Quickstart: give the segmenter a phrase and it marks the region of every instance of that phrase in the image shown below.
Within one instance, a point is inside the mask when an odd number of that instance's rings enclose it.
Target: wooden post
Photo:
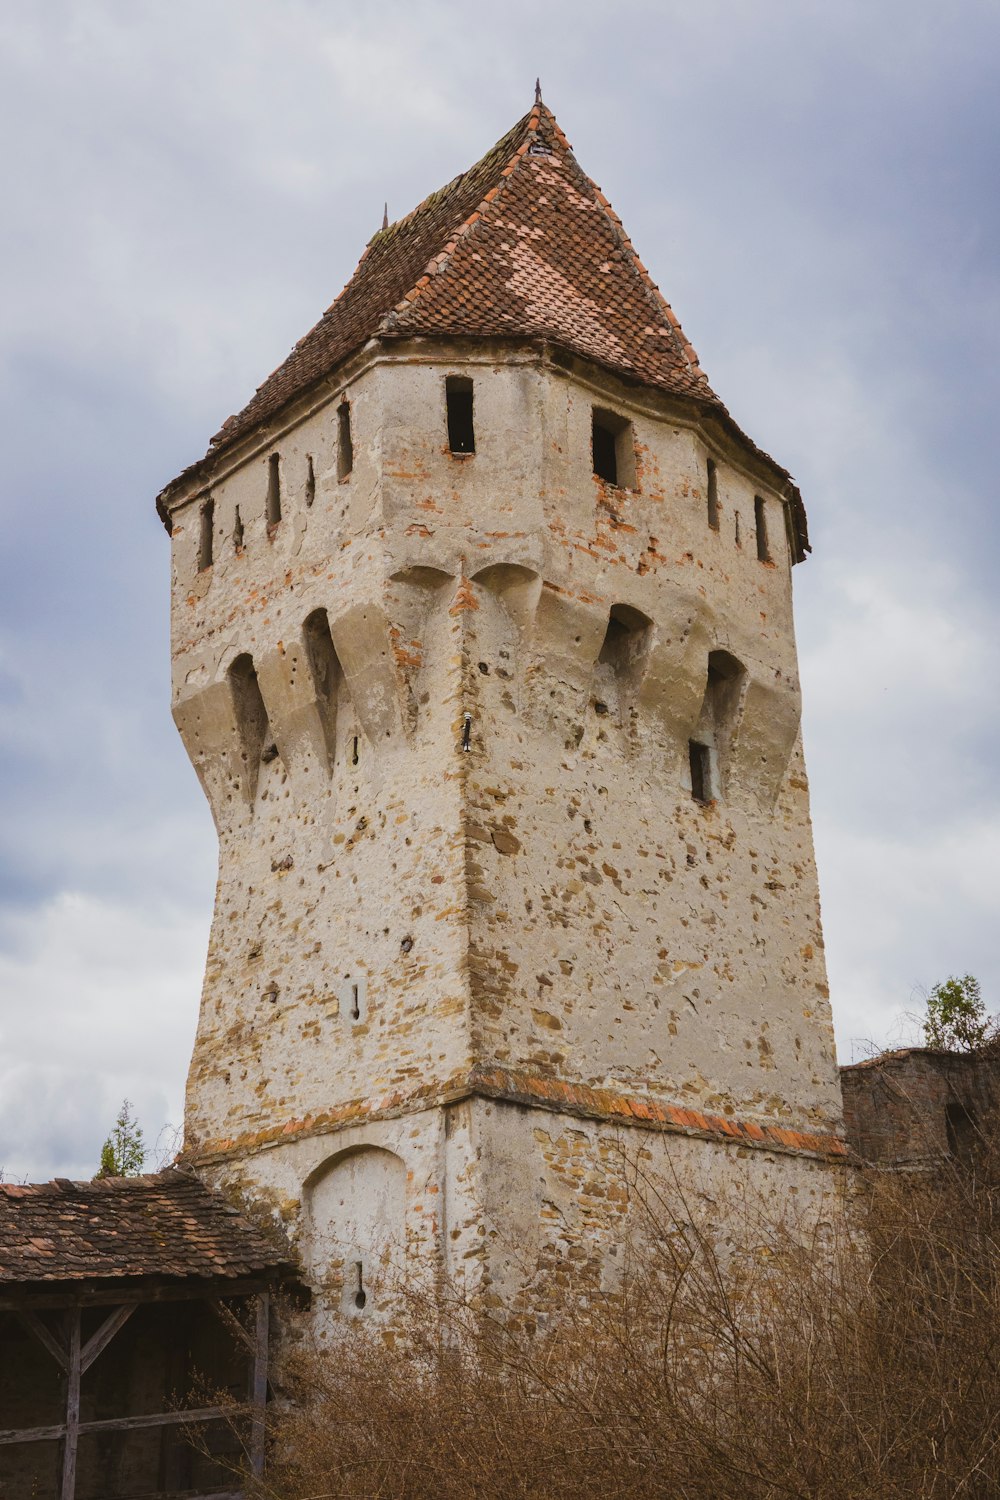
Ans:
[[[252,1474],[257,1478],[263,1474],[265,1452],[269,1325],[269,1293],[263,1292],[256,1297],[256,1324],[250,1395],[252,1407],[250,1457]]]
[[[77,1307],[70,1310],[67,1315],[67,1333],[66,1424],[64,1443],[61,1500],[74,1500],[76,1485],[76,1470],[80,1415],[81,1349],[81,1309]]]

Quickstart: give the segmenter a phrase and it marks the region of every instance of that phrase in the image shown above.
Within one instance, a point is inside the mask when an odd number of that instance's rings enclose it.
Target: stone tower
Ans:
[[[790,568],[809,550],[803,506],[789,475],[743,434],[709,386],[675,316],[652,283],[606,198],[582,171],[552,113],[539,103],[475,166],[371,240],[349,285],[198,461],[163,491],[157,504],[172,536],[173,714],[212,808],[221,846],[216,906],[186,1108],[186,1158],[207,1175],[243,1186],[284,1214],[327,1301],[369,1318],[386,1307],[386,1265],[427,1266],[513,1298],[528,1272],[605,1276],[625,1232],[627,1201],[609,1170],[623,1146],[716,1187],[741,1172],[780,1192],[823,1198],[843,1145],[800,724]]]

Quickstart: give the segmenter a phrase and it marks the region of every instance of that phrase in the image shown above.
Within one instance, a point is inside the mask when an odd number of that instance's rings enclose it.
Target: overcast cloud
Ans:
[[[584,168],[604,187],[738,422],[797,476],[809,510],[815,555],[795,572],[806,734],[834,1010],[843,1061],[862,1040],[897,1041],[919,986],[971,969],[1000,1008],[996,903],[1000,818],[996,772],[997,504],[1000,308],[998,167],[1000,8],[991,0],[867,0],[833,6],[802,0],[555,0],[494,6],[459,0],[197,0],[47,0],[43,6],[0,0],[0,136],[4,142],[0,330],[0,749],[0,1168],[35,1179],[91,1174],[122,1095],[134,1099],[149,1137],[180,1117],[215,882],[212,821],[169,718],[166,538],[152,508],[157,489],[192,459],[341,289],[388,201],[394,218],[482,154],[529,105],[536,73]]]

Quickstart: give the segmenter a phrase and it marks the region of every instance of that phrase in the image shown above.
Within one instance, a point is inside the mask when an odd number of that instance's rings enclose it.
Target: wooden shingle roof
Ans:
[[[26,1284],[156,1279],[235,1280],[271,1273],[282,1275],[293,1270],[289,1247],[240,1216],[223,1198],[187,1172],[171,1169],[154,1175],[75,1182],[64,1179],[37,1185],[0,1184],[0,1290]]]

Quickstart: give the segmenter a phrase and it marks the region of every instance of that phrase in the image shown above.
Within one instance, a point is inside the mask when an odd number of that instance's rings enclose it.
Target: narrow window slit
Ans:
[[[202,504],[200,510],[200,522],[198,564],[199,571],[203,571],[211,567],[213,563],[214,523],[215,503],[212,498],[208,498]]]
[[[280,456],[276,453],[270,455],[266,507],[266,518],[269,529],[275,527],[281,519]]]
[[[359,764],[359,736],[354,734],[352,742],[351,764],[355,766]]]
[[[707,518],[709,527],[715,530],[719,529],[720,523],[717,476],[717,468],[714,460],[710,459],[707,462]]]
[[[446,380],[446,402],[449,449],[454,454],[471,454],[475,452],[475,441],[473,407],[473,381],[467,377],[449,376]]]
[[[305,503],[307,508],[311,508],[315,499],[316,484],[313,458],[310,454],[307,458],[307,469],[305,491]]]
[[[234,551],[237,555],[243,550],[244,544],[244,526],[238,505],[235,509],[235,516],[233,533],[232,537]]]
[[[758,560],[765,562],[771,561],[771,557],[768,540],[765,502],[762,496],[755,496],[754,503],[757,554]]]
[[[332,771],[337,752],[337,719],[338,701],[343,675],[333,642],[326,610],[318,608],[309,615],[303,624],[303,638],[326,748],[327,770]]]
[[[359,986],[356,982],[351,985],[351,1008],[350,1012],[352,1019],[356,1021],[360,1019]]]
[[[741,524],[740,511],[735,511],[735,542],[737,547],[742,547]]]
[[[718,649],[709,653],[704,697],[694,737],[689,743],[691,794],[694,800],[705,804],[725,798],[729,763],[747,674],[741,663],[725,650]]]
[[[367,1300],[367,1295],[363,1283],[363,1262],[355,1262],[355,1268],[357,1288],[354,1298],[355,1306],[360,1310],[365,1307]]]
[[[709,746],[692,739],[689,743],[689,753],[692,795],[693,799],[703,804],[709,803],[712,799],[711,776],[711,760]]]
[[[345,400],[339,406],[337,410],[338,432],[338,480],[345,480],[353,471],[353,446],[350,404]]]
[[[471,732],[472,718],[471,713],[465,711],[464,718],[462,740],[462,750],[467,752],[471,750]]]
[[[270,727],[252,658],[244,652],[232,662],[228,674],[240,742],[241,756],[245,769],[247,790],[252,804],[256,796],[261,765],[277,757],[277,750]]]

